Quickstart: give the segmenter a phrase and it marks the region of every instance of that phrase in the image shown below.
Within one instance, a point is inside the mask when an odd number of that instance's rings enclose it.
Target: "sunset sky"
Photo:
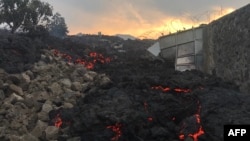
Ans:
[[[42,0],[53,6],[53,11],[58,12],[64,17],[69,30],[69,34],[71,35],[79,33],[88,34],[96,34],[99,32],[106,35],[125,34],[129,34],[141,38],[158,38],[159,36],[169,34],[169,32],[175,32],[178,30],[186,29],[197,26],[203,23],[207,23],[246,5],[250,3],[249,0]]]

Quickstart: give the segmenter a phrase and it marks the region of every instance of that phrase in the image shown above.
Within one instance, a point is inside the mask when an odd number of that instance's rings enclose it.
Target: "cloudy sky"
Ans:
[[[250,3],[249,0],[42,0],[53,6],[54,12],[59,12],[64,17],[69,30],[69,34],[71,35],[79,33],[88,34],[96,34],[100,32],[107,35],[122,34],[129,34],[136,37],[147,38],[156,38],[163,34],[165,35],[170,32],[174,32],[178,30],[187,29],[193,26],[197,26],[202,23],[207,23],[237,9],[242,7]]]

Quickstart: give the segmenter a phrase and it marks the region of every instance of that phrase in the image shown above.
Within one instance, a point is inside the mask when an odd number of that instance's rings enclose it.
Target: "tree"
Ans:
[[[0,24],[5,23],[10,27],[11,31],[11,33],[14,33],[18,28],[22,28],[22,30],[24,30],[28,31],[32,28],[36,28],[36,26],[40,24],[44,24],[44,22],[48,22],[49,18],[53,15],[52,12],[52,8],[48,3],[42,2],[39,0],[0,0]]]
[[[67,24],[66,26],[65,20],[59,13],[55,13],[52,18],[51,22],[48,24],[48,28],[50,35],[61,38],[65,37],[67,35],[68,31]]]
[[[33,28],[35,28],[40,25],[44,25],[44,26],[49,23],[50,20],[49,17],[53,16],[52,8],[48,3],[42,2],[39,0],[31,0],[27,6],[27,14],[23,25],[25,30],[29,30]]]
[[[23,23],[24,22],[27,10],[27,8],[28,0],[0,0],[0,23],[6,23],[11,29],[11,33],[14,33]]]

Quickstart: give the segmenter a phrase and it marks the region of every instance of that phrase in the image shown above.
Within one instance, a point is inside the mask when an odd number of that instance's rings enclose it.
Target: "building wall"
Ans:
[[[173,34],[165,36],[159,38],[159,44],[161,52],[160,51],[160,56],[167,60],[173,61],[175,60],[176,52],[176,34]]]
[[[240,87],[240,90],[244,93],[250,94],[250,4],[239,9],[234,12],[219,19],[210,23],[206,28],[207,34],[205,35],[207,39],[205,42],[206,45],[204,46],[205,52],[205,70],[207,73],[214,74],[218,76],[227,81],[233,82]]]
[[[160,56],[166,60],[175,61],[175,66],[176,70],[185,71],[183,70],[196,69],[204,71],[203,70],[203,31],[204,25],[201,25],[201,26],[187,30],[178,32],[170,35],[160,37],[159,39],[159,43],[161,51]]]
[[[200,66],[201,70],[206,73],[213,74],[221,78],[226,81],[231,82],[239,86],[240,91],[244,93],[250,94],[250,3],[232,13],[212,22],[206,26],[202,26],[203,33],[202,37],[203,41],[203,66]],[[194,37],[189,34],[191,30],[179,32],[165,36],[159,38],[159,40],[161,51],[161,57],[168,60],[170,59],[175,60],[176,54],[176,46],[181,44],[185,44]]]

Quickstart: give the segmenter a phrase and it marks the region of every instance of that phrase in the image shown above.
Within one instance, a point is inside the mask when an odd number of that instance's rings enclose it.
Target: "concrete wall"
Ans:
[[[205,70],[207,73],[214,74],[218,76],[227,81],[233,82],[239,86],[242,92],[250,94],[250,4],[237,10],[232,13],[212,22],[207,26],[206,30],[207,36],[205,41],[206,47],[204,47],[205,51]]]
[[[176,52],[176,34],[173,34],[169,35],[160,37],[158,41],[159,41],[160,51],[161,49],[160,56],[167,60],[175,61],[173,60],[175,60]]]
[[[203,34],[203,30],[205,26],[206,25],[201,25],[201,26],[187,30],[178,32],[170,35],[160,37],[159,39],[159,43],[161,51],[160,56],[166,60],[175,61],[175,69],[181,71],[183,71],[193,69],[203,70]]]
[[[202,63],[198,63],[203,65],[199,66],[203,72],[216,75],[226,81],[232,82],[239,86],[241,92],[245,93],[250,94],[250,3],[232,13],[212,22],[206,26],[201,27],[203,31],[202,40],[201,44],[203,45],[202,57],[203,55]],[[190,33],[191,30],[187,30],[185,31],[177,32],[177,33],[165,36],[159,38],[159,42],[161,50],[160,56],[168,60],[175,60],[175,58],[178,53],[176,53],[176,47],[182,44],[188,47],[188,42],[192,41],[199,43],[199,40],[195,39]]]

